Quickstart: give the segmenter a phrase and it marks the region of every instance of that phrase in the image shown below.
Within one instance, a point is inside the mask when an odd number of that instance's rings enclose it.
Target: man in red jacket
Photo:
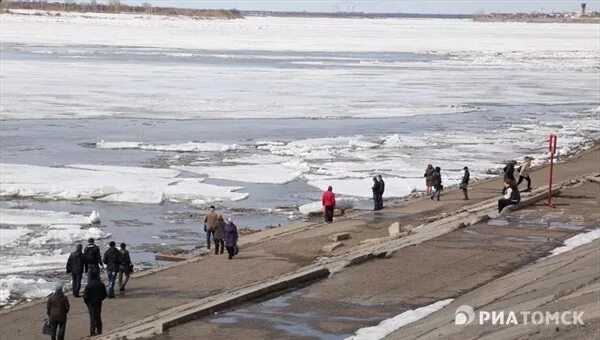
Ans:
[[[333,190],[331,186],[329,186],[327,190],[323,193],[322,198],[322,204],[324,208],[324,212],[325,220],[326,223],[332,223],[333,220],[334,210],[336,204],[335,199],[335,195],[332,190]]]

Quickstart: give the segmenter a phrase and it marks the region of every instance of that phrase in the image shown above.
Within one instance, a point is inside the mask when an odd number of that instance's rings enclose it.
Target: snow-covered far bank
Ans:
[[[362,328],[358,330],[354,336],[346,338],[346,340],[377,340],[381,339],[402,327],[406,325],[424,318],[450,304],[455,299],[448,299],[446,300],[442,300],[426,306],[404,312],[392,318],[384,320],[376,326]]]
[[[241,20],[196,20],[189,18],[124,14],[95,14],[61,13],[60,17],[48,16],[2,14],[0,37],[4,43],[15,43],[45,45],[91,45],[178,48],[209,50],[330,51],[385,51],[418,52],[488,51],[499,52],[522,51],[596,51],[600,34],[594,25],[507,23],[486,23],[467,20],[405,19],[366,20],[362,19],[300,18],[251,17]]]
[[[212,201],[225,199],[234,201],[245,199],[249,194],[237,192],[243,187],[227,187],[201,183],[202,179],[192,178],[176,178],[178,171],[167,169],[160,169],[138,168],[139,172],[132,172],[132,167],[122,167],[87,165],[74,165],[79,168],[63,168],[1,163],[0,168],[1,175],[0,182],[0,196],[42,199],[83,200],[93,200],[134,203],[159,204],[166,200],[188,201],[197,200]]]

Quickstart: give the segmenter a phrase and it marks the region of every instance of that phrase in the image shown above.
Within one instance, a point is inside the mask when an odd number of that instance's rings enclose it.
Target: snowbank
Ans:
[[[590,243],[595,240],[600,238],[600,229],[594,229],[594,230],[576,235],[564,241],[564,246],[558,247],[552,250],[551,254],[546,257],[547,258],[555,256],[565,252],[571,251],[577,247],[585,244]]]
[[[393,332],[406,325],[424,318],[433,313],[441,309],[455,300],[453,299],[447,299],[413,310],[409,310],[389,319],[382,321],[379,325],[371,327],[362,328],[357,331],[355,335],[345,339],[347,340],[375,340],[382,339]]]

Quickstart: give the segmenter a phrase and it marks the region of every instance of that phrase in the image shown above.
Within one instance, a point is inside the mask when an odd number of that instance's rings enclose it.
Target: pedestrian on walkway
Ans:
[[[468,167],[464,166],[466,167],[463,168],[464,172],[460,186],[461,191],[462,189],[463,195],[463,200],[468,200],[468,188],[470,177],[470,173]]]
[[[131,260],[130,256],[125,243],[120,243],[120,264],[118,278],[119,287],[119,291],[125,291],[128,282],[131,274],[133,270],[133,264]],[[125,276],[125,279],[122,278]]]
[[[435,167],[433,176],[433,180],[432,184],[433,184],[434,191],[431,196],[432,201],[437,195],[437,201],[440,201],[440,196],[443,189],[441,174],[441,168],[439,167]]]
[[[109,249],[105,251],[103,259],[104,264],[106,265],[108,282],[109,283],[108,294],[108,298],[115,298],[114,289],[115,283],[118,273],[120,269],[120,260],[121,254],[116,248],[116,244],[113,240],[109,244]]]
[[[433,176],[435,171],[432,165],[428,164],[426,169],[424,175],[426,182],[426,193],[429,197],[432,193],[433,180]]]
[[[509,179],[505,181],[505,187],[506,189],[503,198],[498,200],[498,212],[500,213],[507,206],[516,204],[520,202],[520,193],[517,186],[515,181]]]
[[[219,254],[223,254],[225,248],[223,239],[224,233],[225,223],[224,219],[222,215],[219,215],[217,221],[215,225],[214,235],[215,251],[215,255]]]
[[[103,300],[107,297],[106,287],[101,280],[98,272],[92,271],[90,275],[90,279],[84,289],[83,298],[84,302],[86,303],[90,319],[90,336],[102,334],[102,321],[101,317],[102,305]]]
[[[79,293],[80,293],[82,277],[84,271],[85,257],[82,251],[83,247],[81,243],[76,243],[76,250],[69,255],[66,266],[66,272],[71,274],[72,278],[72,289],[74,297],[80,297]]]
[[[382,210],[384,205],[383,204],[383,196],[385,189],[385,183],[381,175],[378,175],[377,177],[379,184],[380,188],[379,189],[379,198],[378,196],[379,209],[377,210]]]
[[[523,180],[527,180],[527,186],[526,190],[523,190],[523,192],[527,192],[531,191],[531,181],[530,177],[531,167],[531,163],[533,159],[532,157],[527,156],[524,158],[524,162],[521,166],[519,170],[519,178],[517,183],[517,187],[521,184]]]
[[[100,267],[104,268],[99,247],[95,245],[95,241],[92,237],[88,239],[88,244],[84,250],[85,260],[84,266],[84,270],[88,275],[88,281],[90,280],[90,276],[92,272],[97,272],[99,276],[100,271]]]
[[[204,222],[204,230],[206,233],[206,244],[208,250],[209,248],[210,251],[211,245],[211,238],[214,234],[215,229],[217,220],[219,215],[215,212],[215,208],[212,204],[209,209],[209,212],[205,215]]]
[[[515,181],[514,173],[515,171],[515,165],[517,164],[516,160],[512,160],[503,168],[504,174],[504,181],[509,180]],[[502,194],[504,195],[506,191],[507,187],[505,185],[503,188]]]
[[[373,183],[372,190],[374,205],[374,209],[372,210],[376,211],[380,210],[380,204],[379,200],[380,196],[381,186],[378,180],[377,176],[376,176],[374,177],[373,178]]]
[[[324,211],[324,218],[326,223],[332,223],[333,219],[334,211],[336,203],[335,195],[333,192],[332,186],[328,186],[328,189],[323,193],[322,198],[322,203]]]
[[[231,218],[228,218],[226,223],[224,227],[224,244],[228,253],[228,258],[231,259],[236,255],[236,251],[238,240],[238,234],[236,225],[233,222]]]
[[[58,285],[55,290],[49,297],[47,303],[47,314],[49,318],[51,340],[64,340],[66,328],[67,315],[70,309],[70,305],[67,296],[64,295],[62,285]]]

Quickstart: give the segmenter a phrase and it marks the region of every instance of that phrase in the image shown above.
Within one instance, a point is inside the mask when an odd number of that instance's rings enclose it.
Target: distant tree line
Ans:
[[[15,0],[10,1],[6,0],[0,0],[0,5],[3,10],[16,9],[23,9],[53,11],[86,12],[111,13],[129,13],[150,14],[174,16],[185,16],[203,18],[215,18],[234,19],[243,18],[239,10],[233,9],[229,10],[221,9],[194,9],[154,6],[149,2],[145,2],[140,5],[132,5],[122,4],[120,0],[109,0],[104,3],[100,3],[96,0],[90,0],[87,2],[77,2],[74,0],[66,0],[62,2],[50,2],[47,0],[31,0],[27,1]]]

